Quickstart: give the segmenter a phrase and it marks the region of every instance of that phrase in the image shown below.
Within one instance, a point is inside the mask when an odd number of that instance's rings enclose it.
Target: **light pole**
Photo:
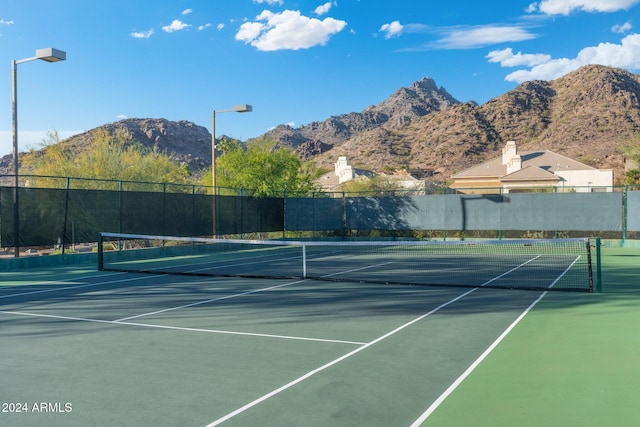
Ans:
[[[14,235],[15,257],[19,257],[19,214],[18,197],[19,175],[18,142],[17,105],[17,65],[23,63],[38,60],[43,60],[47,62],[56,62],[66,60],[66,52],[53,48],[36,49],[36,56],[19,60],[11,60],[12,72],[12,126],[13,148],[13,165],[15,181],[14,188]]]
[[[212,164],[212,188],[213,210],[213,238],[217,237],[217,233],[216,196],[217,191],[216,172],[216,146],[215,125],[216,113],[235,112],[243,113],[252,111],[252,106],[247,104],[239,104],[230,109],[218,110],[213,110],[212,115]]]

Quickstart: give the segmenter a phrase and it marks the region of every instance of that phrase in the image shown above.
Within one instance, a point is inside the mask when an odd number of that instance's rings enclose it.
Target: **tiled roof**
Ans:
[[[564,156],[550,151],[531,151],[519,153],[522,161],[522,169],[532,166],[553,173],[564,170],[596,170],[594,168]],[[497,157],[477,166],[472,167],[466,170],[452,176],[453,179],[468,178],[483,178],[492,177],[499,178],[506,175],[507,167],[502,164],[502,157]]]
[[[533,180],[538,181],[559,181],[560,179],[557,175],[544,169],[537,166],[526,166],[526,167],[507,175],[501,177],[500,181],[504,182],[515,181],[529,181]]]

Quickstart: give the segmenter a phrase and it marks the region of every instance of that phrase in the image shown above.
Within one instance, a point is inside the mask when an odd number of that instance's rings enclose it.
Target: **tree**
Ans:
[[[636,132],[629,137],[618,141],[618,151],[622,153],[627,159],[637,161],[635,162],[640,162],[640,132]]]
[[[400,189],[398,184],[384,177],[377,176],[370,179],[357,179],[349,181],[342,185],[342,191],[345,193],[358,193],[358,195],[367,195],[371,196],[376,195],[395,195]]]
[[[640,184],[640,169],[637,169],[637,165],[640,164],[640,133],[636,132],[631,137],[618,141],[618,149],[625,157],[627,161],[631,161],[636,163],[636,169],[629,170],[625,173],[624,182],[626,184]]]
[[[283,195],[298,196],[307,194],[318,190],[314,180],[318,174],[314,164],[300,160],[291,149],[277,145],[275,141],[263,138],[249,143],[244,149],[239,146],[232,146],[221,154],[216,163],[216,182],[219,187],[226,188],[253,190],[256,196],[274,197]],[[210,173],[207,180],[211,183]]]
[[[625,184],[640,184],[640,169],[634,169],[627,171],[625,174]]]
[[[238,141],[234,139],[228,138],[224,136],[217,141],[217,145],[216,149],[224,154],[230,152],[237,151],[242,149],[242,147]]]
[[[125,181],[156,182],[168,182],[180,184],[186,184],[190,182],[190,171],[186,165],[179,166],[175,164],[163,153],[145,148],[141,144],[133,142],[130,134],[125,130],[119,130],[113,136],[104,130],[99,129],[92,133],[92,143],[82,150],[67,145],[58,141],[57,133],[49,134],[49,141],[45,141],[41,150],[37,151],[33,150],[25,156],[24,164],[30,167],[35,175],[68,177]]]

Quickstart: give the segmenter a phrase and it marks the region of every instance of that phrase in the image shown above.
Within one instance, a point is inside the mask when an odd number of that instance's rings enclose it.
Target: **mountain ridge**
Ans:
[[[379,172],[406,169],[425,169],[433,171],[435,179],[446,181],[452,174],[499,155],[502,147],[508,140],[515,140],[521,150],[550,150],[598,168],[613,169],[618,182],[624,173],[624,159],[618,148],[620,141],[640,135],[640,76],[624,70],[598,65],[588,65],[553,81],[529,81],[480,105],[474,102],[460,102],[429,77],[424,77],[408,87],[401,87],[381,103],[370,106],[361,111],[337,115],[294,128],[282,124],[262,135],[297,151],[301,158],[312,160],[325,169],[331,170],[338,156],[346,155],[355,167]],[[98,127],[111,133],[126,128],[136,140],[148,147],[166,152],[174,161],[187,164],[197,174],[211,165],[211,135],[207,129],[185,120],[173,121],[162,119],[126,119]],[[90,143],[94,129],[61,142],[78,150]],[[0,161],[0,173],[11,174],[11,154]]]
[[[481,162],[500,155],[502,146],[509,140],[515,140],[523,150],[551,150],[598,168],[613,169],[618,182],[624,174],[624,157],[617,149],[621,141],[636,137],[640,132],[640,77],[627,71],[598,65],[589,65],[553,81],[533,81],[523,83],[512,90],[481,105],[472,102],[455,104],[416,118],[399,126],[384,126],[376,130],[363,132],[351,139],[330,147],[320,154],[311,157],[328,169],[339,155],[348,155],[354,166],[376,170],[421,168],[433,170],[439,179],[446,180],[453,174]]]

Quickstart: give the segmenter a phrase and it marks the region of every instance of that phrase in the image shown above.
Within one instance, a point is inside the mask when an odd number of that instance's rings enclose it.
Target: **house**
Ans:
[[[464,193],[472,194],[487,193],[505,193],[522,191],[543,190],[562,192],[573,191],[577,192],[612,191],[613,181],[613,171],[597,169],[551,151],[528,151],[519,153],[515,141],[508,141],[502,151],[502,156],[491,160],[451,176],[454,182],[450,187]]]
[[[323,190],[328,191],[337,190],[341,184],[345,183],[354,179],[371,178],[375,175],[372,172],[355,168],[353,168],[346,156],[340,156],[334,166],[334,171],[324,174],[316,181]]]
[[[334,163],[335,174],[338,178],[338,185],[343,183],[351,180],[355,178],[355,171],[348,161],[346,156],[340,156],[335,164]]]

